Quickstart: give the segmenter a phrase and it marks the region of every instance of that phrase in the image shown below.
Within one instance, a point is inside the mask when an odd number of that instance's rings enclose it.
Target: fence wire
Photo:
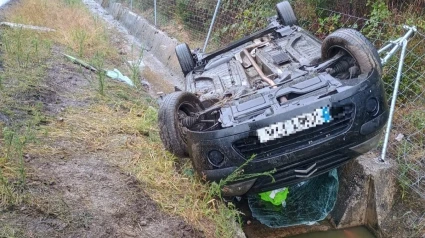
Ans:
[[[420,29],[410,41],[407,50],[402,79],[387,156],[397,162],[399,167],[396,175],[402,185],[410,188],[417,192],[421,197],[425,198],[425,103],[425,35]],[[116,0],[126,5],[152,23],[180,41],[188,43],[192,49],[202,48],[216,8],[217,0]],[[368,0],[350,1],[349,6],[338,6],[339,2],[334,6],[321,7],[308,4],[304,1],[300,0],[291,2],[300,25],[322,39],[335,30],[342,27],[358,29],[379,49],[389,41],[404,35],[405,31],[401,25],[385,23],[380,21],[379,15],[368,18],[358,17],[367,15],[363,8],[357,7],[369,4]],[[216,49],[232,41],[249,34],[266,26],[267,24],[266,18],[276,14],[274,5],[282,0],[222,0],[207,51]],[[389,100],[393,89],[400,55],[396,53],[384,67],[384,80]],[[408,5],[405,1],[386,1],[395,9],[402,11],[420,11],[424,14],[425,5],[424,1],[411,1]],[[344,12],[336,11],[331,9],[344,9]]]
[[[398,165],[398,170],[395,175],[399,180],[402,186],[409,187],[416,192],[423,198],[425,198],[425,152],[424,148],[425,130],[425,48],[425,36],[420,29],[409,42],[407,49],[402,78],[394,118],[393,125],[390,137],[387,157],[396,161]],[[406,32],[401,25],[389,24],[326,9],[317,8],[317,19],[322,19],[316,22],[305,19],[300,19],[300,23],[307,29],[318,36],[322,38],[331,32],[331,30],[343,27],[355,28],[364,34],[378,49],[389,42],[389,40],[394,40],[401,36]],[[388,63],[384,65],[384,74],[383,78],[388,96],[389,101],[394,88],[394,81],[396,77],[398,64],[401,56],[397,54],[392,57]]]

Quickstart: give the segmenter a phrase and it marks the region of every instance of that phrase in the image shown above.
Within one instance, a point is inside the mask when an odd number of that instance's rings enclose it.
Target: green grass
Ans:
[[[35,32],[18,29],[3,29],[0,40],[2,43],[2,51],[1,60],[4,66],[1,78],[0,97],[0,113],[8,117],[12,124],[8,125],[0,123],[0,206],[12,206],[19,205],[27,199],[26,187],[27,179],[27,171],[25,163],[24,154],[27,145],[35,142],[34,131],[37,126],[43,119],[40,104],[33,104],[23,101],[27,96],[36,95],[39,83],[41,82],[44,75],[45,67],[44,62],[50,53],[51,41],[43,38],[43,36]]]
[[[96,52],[95,56],[92,58],[91,63],[97,70],[96,73],[98,85],[98,90],[99,94],[103,96],[105,95],[106,80],[106,72],[103,70],[105,66],[105,55],[104,53],[99,51],[100,52]]]

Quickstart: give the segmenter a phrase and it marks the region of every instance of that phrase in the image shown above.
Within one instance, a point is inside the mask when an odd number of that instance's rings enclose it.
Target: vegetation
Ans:
[[[0,121],[0,209],[15,209],[24,206],[32,207],[45,214],[52,214],[71,226],[82,221],[76,221],[62,199],[44,194],[34,193],[31,183],[37,173],[26,162],[33,157],[53,160],[59,156],[66,157],[70,155],[88,154],[100,151],[105,154],[105,160],[112,155],[129,155],[123,161],[115,162],[122,165],[122,169],[134,175],[144,185],[144,190],[166,212],[182,217],[208,237],[234,237],[236,222],[239,213],[231,203],[226,204],[220,198],[220,189],[225,183],[211,185],[204,182],[194,174],[191,164],[187,162],[176,168],[177,159],[164,150],[158,134],[156,102],[138,85],[140,75],[139,68],[142,55],[141,51],[134,50],[137,59],[124,72],[129,75],[138,87],[132,88],[124,84],[113,82],[106,78],[102,69],[93,74],[82,68],[77,73],[88,80],[90,88],[84,88],[76,95],[67,95],[77,98],[79,102],[90,102],[83,107],[68,107],[60,113],[60,119],[49,111],[45,99],[52,93],[48,83],[51,62],[63,53],[77,56],[99,69],[125,64],[125,60],[119,54],[111,42],[112,33],[107,31],[101,20],[92,16],[80,1],[60,0],[50,1],[48,5],[44,0],[23,0],[12,8],[6,17],[8,21],[49,27],[57,31],[45,33],[20,29],[5,29],[1,35],[2,49],[1,59],[2,65],[0,100],[0,119],[3,115],[8,121]],[[10,224],[0,228],[0,236],[18,236],[24,232]],[[116,138],[125,134],[125,144],[117,144]],[[66,148],[58,147],[58,143],[67,143]],[[238,177],[244,175],[239,172]]]
[[[221,188],[227,183],[245,176],[240,170],[221,183],[207,184],[195,175],[188,160],[176,169],[177,159],[164,150],[158,136],[157,119],[157,109],[153,99],[140,89],[138,85],[140,74],[138,68],[142,54],[137,52],[138,60],[134,61],[127,72],[138,87],[132,88],[108,80],[102,70],[95,74],[80,71],[89,82],[91,87],[75,96],[81,101],[91,102],[83,109],[70,107],[59,115],[67,121],[58,120],[48,112],[45,104],[36,102],[45,95],[49,88],[45,81],[52,54],[59,51],[75,55],[99,68],[122,65],[124,60],[111,44],[111,35],[100,19],[93,17],[79,0],[22,0],[6,17],[8,21],[54,28],[56,32],[42,33],[20,29],[5,29],[1,33],[0,115],[7,118],[0,126],[0,209],[11,209],[23,204],[36,207],[41,211],[61,217],[67,216],[63,202],[59,200],[46,201],[47,197],[38,197],[29,190],[29,183],[34,173],[27,165],[27,155],[48,158],[75,153],[84,154],[96,151],[118,155],[122,168],[135,176],[145,185],[146,192],[166,212],[180,216],[210,237],[234,237],[234,224],[228,220],[237,220],[240,214],[231,203],[226,205],[221,199]],[[412,1],[402,4],[395,0],[358,2],[346,1],[338,2],[330,0],[310,1],[294,1],[294,7],[301,24],[321,37],[340,27],[353,27],[360,30],[378,45],[395,36],[399,36],[402,30],[392,24],[414,23],[423,31],[425,20],[422,13],[423,1]],[[401,101],[404,105],[396,116],[396,130],[410,136],[401,145],[390,150],[400,164],[400,180],[403,188],[407,188],[414,183],[411,171],[418,170],[418,162],[423,156],[423,135],[425,127],[423,108],[417,108],[411,102],[422,103],[422,93],[425,85],[421,72],[425,71],[423,59],[416,56],[425,54],[425,49],[420,36],[411,41],[413,53],[406,60],[407,70],[401,88]],[[218,46],[257,30],[267,24],[263,19],[275,13],[274,5],[280,0],[225,0],[223,4],[213,36],[213,45]],[[193,31],[199,40],[204,38],[215,3],[208,1],[175,0],[159,6],[163,22],[170,20],[177,26],[181,26],[188,31]],[[19,232],[8,226],[0,229],[0,236],[18,236]],[[146,14],[153,7],[136,0],[134,5]],[[385,82],[391,83],[394,77],[393,67],[386,70]],[[63,152],[56,147],[58,141],[72,145]],[[117,143],[117,137],[122,135],[126,138],[124,143]],[[322,10],[331,6],[338,13]],[[369,18],[368,22],[350,15]],[[272,176],[271,172],[260,175]],[[390,64],[398,63],[396,58]]]
[[[417,26],[419,31],[414,38],[410,40],[404,66],[403,77],[401,82],[395,117],[394,126],[388,157],[394,158],[399,163],[399,170],[398,174],[403,196],[412,188],[416,190],[423,195],[425,191],[420,189],[424,182],[417,179],[422,178],[425,171],[423,145],[425,130],[423,121],[425,81],[424,75],[425,69],[425,46],[423,42],[425,38],[425,2],[420,0],[409,0],[405,1],[393,0],[360,0],[356,1],[314,0],[295,0],[291,2],[298,18],[299,24],[313,33],[321,39],[338,28],[347,27],[354,28],[360,31],[379,48],[391,40],[398,38],[406,32],[401,26],[405,24]],[[209,50],[217,48],[263,27],[267,24],[266,18],[275,14],[275,4],[282,0],[223,0],[215,26]],[[159,7],[158,14],[167,16],[167,21],[160,22],[159,26],[167,32],[182,41],[187,42],[194,48],[201,45],[197,42],[204,40],[214,11],[216,1],[176,0],[165,3],[158,1]],[[398,65],[399,58],[396,54],[385,66],[383,79],[386,85],[387,93],[391,95]],[[151,19],[153,5],[145,5],[141,14]],[[167,27],[168,23],[186,31],[174,31]],[[400,134],[404,135],[402,142],[397,142],[393,138]],[[150,2],[142,0],[135,0],[140,4]]]

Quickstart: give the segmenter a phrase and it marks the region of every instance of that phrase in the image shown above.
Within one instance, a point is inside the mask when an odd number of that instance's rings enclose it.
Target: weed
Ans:
[[[224,204],[222,193],[226,188],[225,185],[234,182],[262,176],[270,176],[274,183],[274,177],[272,176],[276,171],[276,169],[267,172],[250,174],[244,174],[244,168],[251,162],[255,159],[255,155],[254,155],[239,167],[231,174],[226,178],[219,181],[219,183],[214,182],[210,184],[208,192],[210,199],[218,198],[223,202],[217,205],[218,211],[214,218],[218,225],[219,226],[216,230],[216,237],[233,237],[235,236],[234,232],[235,230],[233,226],[237,224],[234,222],[225,222],[231,220],[236,221],[237,219],[238,224],[242,224],[241,219],[241,214],[237,209],[232,202],[227,203],[227,208]]]
[[[4,89],[3,83],[4,79],[4,75],[2,74],[0,74],[0,91]]]
[[[9,161],[11,151],[12,149],[12,142],[14,141],[15,133],[15,132],[11,130],[7,127],[4,127],[6,128],[3,128],[3,133],[6,149],[6,151],[4,157],[7,163],[8,159]]]
[[[141,122],[138,129],[141,134],[147,136],[153,141],[159,141],[158,132],[157,125],[156,127],[156,123],[158,116],[158,110],[150,106],[149,106],[147,110],[143,113]]]
[[[129,64],[129,66],[131,73],[131,79],[136,87],[140,87],[140,75],[141,77],[140,70],[140,66],[142,62],[143,58],[143,49],[141,49],[139,53],[137,55],[137,60],[133,61],[132,60]],[[135,47],[136,46],[132,45],[132,49],[131,51],[133,52]]]
[[[425,129],[425,111],[420,110],[416,110],[414,111],[413,111],[407,115],[406,114],[406,118],[410,124],[411,125],[417,130],[421,131],[421,130]]]
[[[38,124],[41,119],[39,108],[37,106],[33,108],[33,117],[22,125],[19,125],[14,128],[4,127],[2,131],[4,147],[0,152],[0,198],[1,196],[0,205],[15,205],[21,203],[24,199],[26,195],[25,190],[27,178],[27,170],[25,165],[24,152],[25,147],[30,143],[35,142],[34,127]],[[7,178],[11,178],[13,182],[12,182]]]
[[[253,155],[253,156],[229,175],[229,176],[224,179],[220,180],[219,183],[214,182],[211,184],[209,192],[211,196],[217,196],[222,199],[222,190],[226,187],[224,186],[232,182],[236,182],[241,180],[245,180],[262,176],[267,176],[271,177],[273,183],[274,179],[272,175],[276,172],[276,168],[275,170],[260,173],[246,174],[244,172],[244,168],[251,162],[255,159],[255,155]]]
[[[327,35],[330,33],[331,33],[342,26],[341,21],[340,22],[341,15],[337,14],[335,14],[328,17],[318,19],[319,24],[319,28],[316,33],[322,35]]]
[[[85,43],[87,39],[87,32],[83,29],[76,29],[73,34],[75,39],[73,39],[77,42],[78,46],[78,55],[81,59],[83,57],[85,48]]]
[[[79,0],[64,0],[65,3],[70,6],[76,5],[80,5],[83,3]]]
[[[366,22],[366,26],[363,30],[367,37],[371,37],[375,36],[380,33],[379,29],[379,25],[380,23],[385,21],[386,20],[391,16],[391,12],[389,10],[387,5],[384,0],[374,1],[372,1],[368,0],[366,6],[368,6],[372,8],[369,21]]]
[[[401,195],[403,199],[410,189],[415,189],[422,180],[421,165],[419,161],[423,156],[424,154],[422,150],[423,146],[423,141],[414,144],[404,139],[397,148],[397,152],[396,159],[398,166],[398,177],[399,183],[401,190]]]
[[[9,201],[9,203],[12,203],[14,196],[14,195],[12,192],[12,187],[9,183],[8,179],[5,176],[3,172],[2,168],[0,168],[0,186],[1,184],[0,191],[0,197],[2,198],[1,201]]]
[[[98,91],[100,95],[104,96],[105,94],[104,89],[105,91],[105,84],[106,84],[105,80],[106,76],[106,72],[103,70],[105,63],[105,56],[103,52],[96,52],[96,53],[92,60],[91,59],[91,64],[97,69],[96,73],[98,84]]]

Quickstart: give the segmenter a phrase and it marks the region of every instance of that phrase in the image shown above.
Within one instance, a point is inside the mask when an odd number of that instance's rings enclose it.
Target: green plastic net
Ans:
[[[335,204],[337,198],[339,182],[337,173],[337,169],[330,171],[330,172],[304,182],[288,187],[289,192],[284,203],[276,205],[269,201],[265,201],[261,199],[260,195],[250,195],[248,198],[248,203],[252,213],[252,216],[265,225],[274,228],[286,227],[298,225],[310,225],[325,219],[332,210]]]

